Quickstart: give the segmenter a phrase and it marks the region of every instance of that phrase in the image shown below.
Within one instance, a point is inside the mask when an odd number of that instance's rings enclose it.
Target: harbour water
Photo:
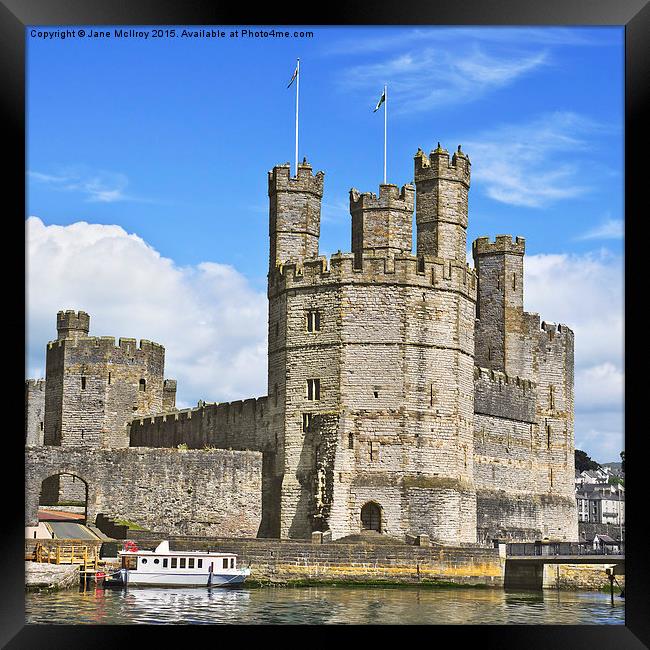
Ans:
[[[510,592],[498,589],[457,588],[379,587],[285,587],[218,589],[189,588],[183,589],[133,588],[126,590],[70,590],[51,593],[26,593],[26,621],[35,624],[363,624],[593,624],[624,624],[624,600],[615,595],[613,606],[608,593],[576,591]]]

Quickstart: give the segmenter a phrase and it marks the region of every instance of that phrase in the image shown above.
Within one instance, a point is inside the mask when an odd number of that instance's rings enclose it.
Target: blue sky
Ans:
[[[201,399],[222,401],[265,393],[265,288],[268,254],[266,172],[276,164],[294,160],[294,91],[286,88],[299,56],[301,60],[299,155],[326,173],[321,232],[321,253],[350,250],[349,188],[375,192],[382,177],[383,113],[372,113],[385,82],[389,88],[388,181],[401,185],[412,180],[414,151],[442,145],[452,152],[460,143],[472,162],[468,243],[478,236],[508,233],[527,238],[526,308],[549,320],[565,322],[576,330],[576,444],[602,461],[616,460],[622,447],[623,163],[623,28],[541,28],[309,27],[314,38],[173,38],[43,39],[27,36],[27,114],[28,214],[36,218],[28,228],[28,374],[43,374],[45,341],[55,337],[54,316],[58,308],[79,308],[91,312],[93,333],[152,338],[166,346],[168,375],[179,379],[179,402],[187,406]]]

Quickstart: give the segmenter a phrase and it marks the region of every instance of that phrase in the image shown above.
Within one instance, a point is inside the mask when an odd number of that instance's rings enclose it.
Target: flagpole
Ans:
[[[298,175],[298,128],[299,94],[299,82],[300,78],[299,61],[298,57],[297,62],[296,91],[296,98],[295,137],[295,172],[296,178]]]
[[[386,184],[386,168],[387,134],[387,87],[385,84],[384,89],[384,95],[385,99],[384,104],[385,111],[384,128],[384,184]]]

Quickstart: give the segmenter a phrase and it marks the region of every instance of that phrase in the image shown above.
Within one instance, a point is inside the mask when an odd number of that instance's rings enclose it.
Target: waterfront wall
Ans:
[[[251,580],[266,583],[290,583],[313,582],[320,583],[371,582],[415,584],[444,582],[466,585],[481,585],[499,587],[503,586],[503,571],[498,549],[486,548],[435,545],[427,547],[403,544],[339,543],[314,544],[306,542],[272,539],[242,539],[174,536],[168,538],[171,550],[216,550],[237,553],[240,566],[251,566]],[[164,538],[159,534],[133,530],[130,534],[142,547],[154,547]]]
[[[543,588],[548,589],[558,588],[572,590],[609,590],[609,579],[606,573],[606,568],[612,568],[616,565],[592,564],[578,564],[556,565],[544,565]],[[625,575],[615,575],[616,581],[614,588],[616,595],[625,587]]]

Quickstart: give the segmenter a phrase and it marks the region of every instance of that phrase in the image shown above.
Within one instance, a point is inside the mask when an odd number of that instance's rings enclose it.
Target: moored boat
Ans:
[[[120,569],[104,578],[104,586],[195,586],[222,587],[242,584],[250,574],[250,568],[237,568],[237,558],[236,554],[207,551],[174,551],[170,550],[168,541],[163,541],[153,550],[141,550],[132,542],[126,543],[124,549],[118,552],[121,565]]]

